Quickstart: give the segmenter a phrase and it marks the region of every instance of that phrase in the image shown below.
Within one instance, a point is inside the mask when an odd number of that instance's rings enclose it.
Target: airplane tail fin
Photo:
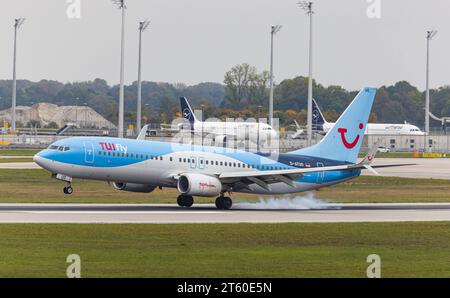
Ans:
[[[192,127],[196,121],[197,123],[198,121],[194,113],[194,111],[191,107],[186,97],[180,97],[180,102],[182,114],[184,119],[186,120],[188,120]]]
[[[139,140],[145,140],[146,136],[147,138],[148,132],[147,134],[148,130],[148,128],[151,126],[149,124],[145,125],[144,125],[141,130],[139,134],[136,139]]]
[[[312,102],[312,129],[316,131],[323,131],[323,125],[327,122],[324,117],[317,103],[313,97]]]
[[[376,92],[376,88],[372,88],[366,87],[360,91],[337,121],[333,127],[319,143],[310,147],[297,150],[289,153],[309,156],[318,157],[342,161],[354,163],[356,162],[363,138]]]

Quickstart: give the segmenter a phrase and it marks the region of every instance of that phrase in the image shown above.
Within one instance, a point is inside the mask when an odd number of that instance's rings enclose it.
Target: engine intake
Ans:
[[[117,182],[113,182],[113,187],[118,190],[132,192],[145,193],[149,193],[153,191],[156,187],[157,186],[144,184],[127,183]]]
[[[200,174],[183,174],[178,180],[177,186],[178,190],[181,194],[194,196],[198,196],[211,197],[216,196],[220,194],[222,190],[222,184],[219,179],[211,176]]]

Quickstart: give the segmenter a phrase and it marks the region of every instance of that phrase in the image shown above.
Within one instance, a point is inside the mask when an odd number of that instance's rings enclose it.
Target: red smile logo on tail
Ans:
[[[345,128],[339,128],[338,131],[340,133],[342,142],[347,149],[352,149],[355,147],[359,140],[360,136],[359,133],[356,137],[352,142],[348,142],[345,136],[345,134],[347,131],[347,129]],[[361,122],[359,125],[359,129],[363,130],[364,126]]]

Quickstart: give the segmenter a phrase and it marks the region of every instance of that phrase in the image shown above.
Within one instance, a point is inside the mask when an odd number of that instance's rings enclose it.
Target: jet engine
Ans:
[[[126,183],[119,182],[115,182],[111,184],[113,185],[113,187],[118,190],[131,192],[148,193],[152,192],[156,187],[157,186],[144,184]]]
[[[216,196],[220,194],[222,190],[222,184],[219,179],[211,176],[201,174],[197,174],[189,173],[190,174],[185,174],[179,177],[178,181],[177,186],[179,192],[184,195],[197,196],[211,197]]]

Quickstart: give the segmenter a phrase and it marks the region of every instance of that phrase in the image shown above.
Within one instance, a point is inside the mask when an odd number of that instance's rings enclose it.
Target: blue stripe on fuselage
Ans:
[[[321,158],[291,154],[279,154],[271,156],[227,148],[151,141],[127,139],[96,137],[76,137],[59,140],[51,145],[69,147],[70,151],[62,151],[46,149],[40,152],[38,155],[58,162],[75,165],[97,167],[120,167],[135,164],[146,160],[146,156],[163,156],[177,152],[201,152],[225,156],[246,164],[265,167],[258,170],[266,170],[279,168],[288,169],[343,165],[349,163]],[[360,174],[360,170],[355,170],[351,171],[330,171],[326,172],[305,174],[298,182],[320,183],[324,183],[351,178]],[[93,156],[92,160],[86,158],[86,150],[93,149]],[[100,150],[102,152],[110,152],[110,156],[99,155]],[[111,154],[120,154],[120,157],[114,158]]]

